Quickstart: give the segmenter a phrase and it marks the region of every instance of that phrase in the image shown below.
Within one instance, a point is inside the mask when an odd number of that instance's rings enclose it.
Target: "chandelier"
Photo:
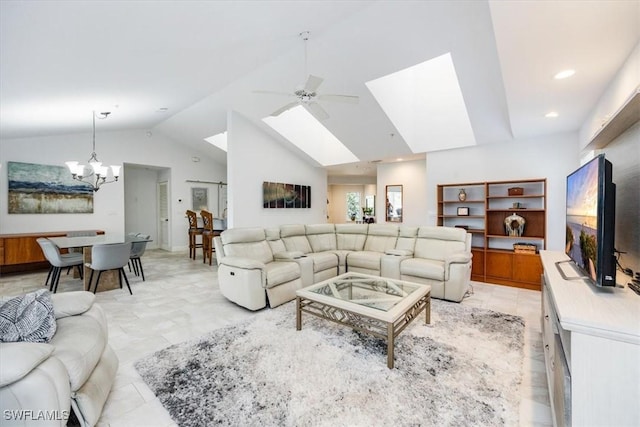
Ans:
[[[93,110],[93,150],[88,161],[88,165],[79,164],[77,161],[69,161],[65,162],[71,173],[73,179],[91,185],[94,192],[98,191],[101,185],[118,181],[121,166],[111,165],[110,167],[102,166],[102,162],[98,160],[95,146],[96,114]],[[98,119],[106,119],[111,112],[100,112]],[[112,179],[108,180],[108,174],[110,168]]]

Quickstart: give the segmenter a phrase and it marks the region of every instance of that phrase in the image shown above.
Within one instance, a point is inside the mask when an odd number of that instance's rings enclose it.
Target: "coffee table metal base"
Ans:
[[[407,309],[395,322],[387,322],[367,316],[356,313],[343,308],[339,308],[326,304],[300,297],[296,297],[296,328],[298,331],[302,329],[302,313],[304,312],[343,325],[348,326],[356,330],[370,334],[378,338],[387,340],[387,365],[391,370],[394,366],[394,345],[396,337],[424,310],[425,312],[425,323],[430,325],[430,293],[428,293]]]

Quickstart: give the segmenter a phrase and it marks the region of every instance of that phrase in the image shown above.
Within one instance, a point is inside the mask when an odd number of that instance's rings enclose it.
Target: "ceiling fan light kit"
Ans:
[[[324,120],[330,117],[326,110],[316,101],[338,102],[356,104],[359,100],[358,96],[338,94],[319,94],[316,92],[324,80],[323,78],[307,73],[307,43],[310,33],[309,31],[304,31],[298,34],[305,43],[305,62],[304,67],[307,78],[303,87],[298,86],[292,93],[262,90],[257,90],[253,93],[276,95],[291,97],[295,97],[296,100],[285,105],[272,112],[271,116],[275,117],[292,108],[298,105],[302,105],[315,117],[319,120]]]

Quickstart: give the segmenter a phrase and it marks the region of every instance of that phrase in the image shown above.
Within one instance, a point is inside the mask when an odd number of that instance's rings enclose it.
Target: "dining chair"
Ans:
[[[131,246],[130,261],[133,266],[133,270],[135,275],[137,276],[141,275],[144,282],[145,280],[144,272],[141,261],[141,257],[144,253],[146,249],[147,241],[132,241]],[[140,239],[150,239],[150,235],[144,235],[140,233],[135,235],[135,238]]]
[[[187,209],[186,214],[188,219],[189,225],[188,233],[189,243],[190,258],[196,259],[197,248],[203,248],[202,234],[203,235],[203,227],[198,227],[197,216],[196,212]],[[197,242],[197,236],[201,237],[200,243]]]
[[[203,263],[207,263],[206,262],[208,258],[210,266],[212,263],[212,258],[214,250],[213,247],[213,239],[214,235],[213,224],[213,215],[210,211],[202,210],[201,215],[203,222],[202,242],[203,254]]]
[[[57,246],[49,240],[45,238],[38,238],[37,242],[41,248],[45,257],[51,265],[45,282],[45,286],[49,285],[49,290],[54,293],[57,291],[60,278],[60,273],[63,268],[77,267],[81,279],[83,276],[83,271],[82,267],[83,261],[83,255],[77,253],[61,254]]]
[[[89,290],[93,280],[94,272],[98,270],[98,276],[96,280],[93,292],[96,293],[102,272],[112,270],[118,270],[120,288],[122,288],[122,277],[124,277],[126,284],[131,295],[132,293],[129,282],[123,267],[129,262],[131,251],[131,242],[111,244],[102,244],[94,245],[92,249],[92,262],[85,265],[92,270],[89,280]]]

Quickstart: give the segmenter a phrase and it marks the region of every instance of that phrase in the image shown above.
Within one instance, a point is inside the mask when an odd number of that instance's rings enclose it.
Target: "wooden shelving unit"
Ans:
[[[540,276],[542,272],[542,265],[538,253],[516,253],[513,249],[513,244],[521,242],[536,245],[538,251],[546,249],[546,179],[441,184],[437,186],[438,210],[438,225],[464,227],[472,236],[472,280],[494,283],[530,289],[540,290]],[[526,220],[522,236],[508,236],[505,227],[505,219],[514,212]],[[509,188],[523,187],[523,195],[509,195]],[[468,208],[469,215],[457,215],[458,208]],[[461,189],[465,189],[466,199],[462,201],[458,198]]]

